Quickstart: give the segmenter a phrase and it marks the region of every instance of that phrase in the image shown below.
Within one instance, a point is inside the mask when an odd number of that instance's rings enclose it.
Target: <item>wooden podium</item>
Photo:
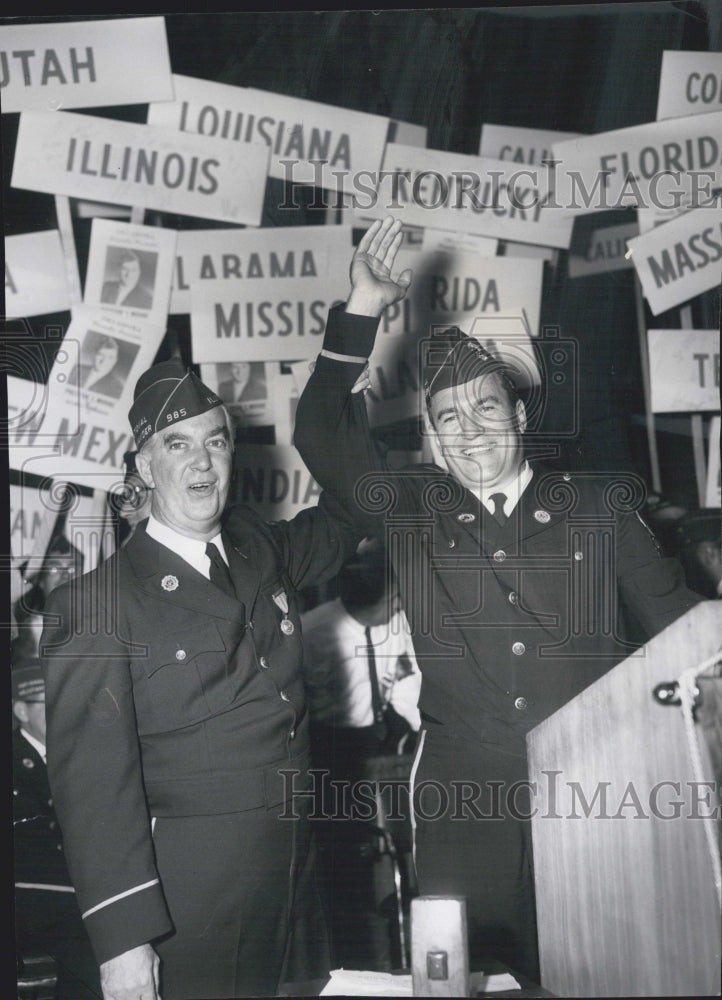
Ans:
[[[529,780],[537,783],[536,814],[532,819],[542,986],[559,996],[720,996],[721,924],[713,848],[719,852],[719,761],[713,760],[722,727],[719,716],[710,722],[714,738],[705,741],[700,721],[686,729],[681,706],[657,701],[653,689],[722,653],[722,601],[701,603],[528,734]],[[700,685],[707,715],[722,683],[720,677]],[[701,749],[696,771],[690,739]],[[699,760],[705,784],[699,785]]]

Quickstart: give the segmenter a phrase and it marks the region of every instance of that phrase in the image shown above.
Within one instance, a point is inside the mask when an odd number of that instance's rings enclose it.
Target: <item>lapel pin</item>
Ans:
[[[169,592],[174,591],[178,588],[179,582],[176,576],[172,575],[165,575],[161,581],[161,585],[164,590]]]
[[[549,522],[551,517],[550,513],[543,509],[539,509],[534,512],[534,518],[540,523],[545,524]]]
[[[286,635],[291,635],[295,630],[294,624],[288,617],[288,604],[286,592],[282,590],[271,596],[273,601],[281,611],[283,616],[280,626],[282,632]]]
[[[463,512],[457,515],[457,520],[463,523],[469,523],[475,521],[475,514],[468,512]]]

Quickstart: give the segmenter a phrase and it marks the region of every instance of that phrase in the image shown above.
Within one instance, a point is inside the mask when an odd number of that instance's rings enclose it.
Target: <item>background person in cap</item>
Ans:
[[[81,917],[67,867],[47,774],[46,754],[45,687],[39,660],[26,660],[12,668],[12,707],[15,724],[12,735],[15,902],[15,925],[16,949],[20,960],[36,952],[51,954],[55,961],[57,980],[55,996],[58,1000],[79,1000],[100,996],[98,971]]]
[[[621,490],[596,476],[550,473],[525,458],[526,409],[504,369],[480,344],[454,328],[422,341],[427,435],[436,461],[395,472],[388,468],[370,434],[364,400],[357,381],[371,353],[381,312],[406,293],[412,273],[390,276],[401,238],[400,224],[390,218],[372,225],[360,242],[351,264],[351,293],[345,307],[331,309],[323,346],[298,408],[294,441],[315,479],[345,502],[365,534],[397,533],[394,566],[422,677],[419,705],[423,722],[415,766],[415,783],[432,782],[429,800],[420,797],[416,819],[416,866],[421,894],[462,894],[467,898],[471,968],[482,968],[485,957],[496,957],[532,979],[539,979],[530,829],[527,789],[525,733],[701,599],[685,588],[680,565],[661,556],[651,533],[629,501],[629,482],[621,481]],[[378,505],[378,496],[388,496],[392,521]],[[625,640],[621,616],[631,628],[632,644]],[[449,807],[438,811],[442,786]],[[610,559],[597,557],[610,545]],[[459,789],[471,802],[459,804]]]
[[[303,980],[326,973],[329,961],[305,797],[288,801],[303,785],[309,756],[308,721],[301,672],[301,632],[295,590],[334,576],[361,540],[335,502],[326,496],[290,521],[268,524],[246,506],[225,511],[231,476],[233,443],[228,415],[218,396],[176,361],[156,365],[139,378],[129,417],[138,449],[136,466],[151,493],[151,515],[116,554],[74,584],[53,592],[41,645],[48,693],[48,761],[51,786],[80,907],[99,964],[105,1000],[167,1000],[275,994],[284,979]],[[293,964],[294,944],[302,934],[306,967]]]

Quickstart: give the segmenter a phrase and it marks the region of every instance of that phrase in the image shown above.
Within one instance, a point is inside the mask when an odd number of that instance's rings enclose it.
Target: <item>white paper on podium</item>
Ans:
[[[398,975],[382,972],[337,969],[330,972],[331,978],[319,995],[324,996],[412,996],[412,974]],[[511,974],[505,973],[486,975],[481,971],[470,974],[470,996],[522,988]]]

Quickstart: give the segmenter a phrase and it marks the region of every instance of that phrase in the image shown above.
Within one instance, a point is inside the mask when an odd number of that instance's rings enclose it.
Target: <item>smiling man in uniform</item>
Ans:
[[[435,462],[392,470],[372,437],[359,381],[372,351],[380,316],[385,308],[405,295],[412,273],[390,275],[401,240],[401,225],[390,218],[374,223],[361,240],[351,263],[351,290],[346,306],[331,309],[321,352],[298,407],[294,442],[315,479],[345,504],[365,533],[383,536],[392,559],[422,678],[419,706],[423,725],[414,767],[417,796],[415,855],[420,893],[466,896],[471,967],[478,970],[495,957],[535,981],[539,975],[525,738],[528,731],[701,599],[685,587],[680,565],[664,557],[631,501],[630,481],[553,472],[527,460],[523,451],[528,416],[507,369],[476,340],[453,326],[421,341],[426,434]]]
[[[80,908],[100,967],[105,1000],[168,1000],[273,995],[286,977],[305,979],[327,972],[327,948],[315,877],[315,857],[307,820],[281,818],[288,789],[282,770],[297,772],[292,787],[301,787],[309,756],[308,721],[301,672],[302,647],[295,591],[335,575],[361,537],[329,496],[289,521],[268,524],[246,506],[225,510],[232,474],[233,434],[222,400],[177,360],[155,365],[139,379],[129,417],[137,446],[137,469],[151,492],[151,512],[122,549],[91,573],[53,593],[41,645],[46,680],[49,778]],[[293,941],[303,934],[306,968],[290,966]]]

